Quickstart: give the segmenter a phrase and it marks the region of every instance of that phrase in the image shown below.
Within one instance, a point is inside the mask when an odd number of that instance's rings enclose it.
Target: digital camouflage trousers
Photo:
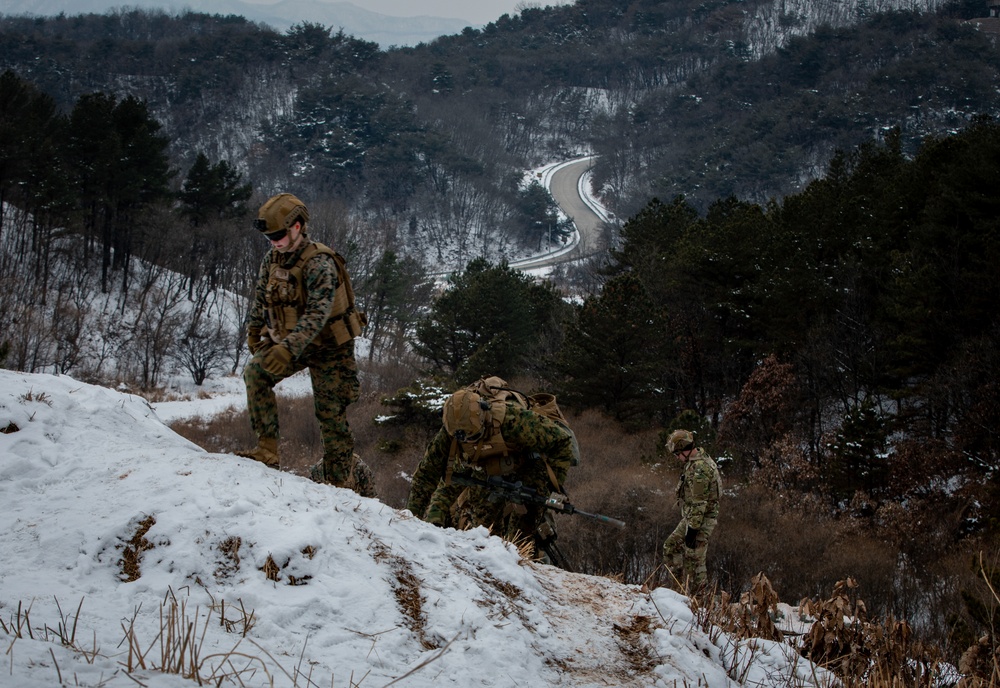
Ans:
[[[497,499],[488,488],[447,484],[442,481],[433,494],[424,519],[430,522],[463,530],[483,525],[493,533],[511,542],[519,544],[529,537],[535,541],[536,548],[540,550],[542,539],[551,539],[554,535],[550,524],[545,521],[546,508],[535,504],[516,504]],[[544,462],[535,460],[529,462],[517,472],[503,476],[508,482],[519,482],[546,496],[555,489]],[[566,469],[553,469],[559,484],[565,481]],[[472,473],[476,478],[483,479],[486,475]]]
[[[244,371],[248,408],[252,428],[258,439],[279,437],[279,423],[274,387],[282,380],[305,368],[309,369],[313,391],[315,414],[319,424],[323,447],[322,466],[326,481],[338,485],[345,484],[351,471],[354,439],[346,417],[347,406],[358,399],[360,391],[353,340],[343,345],[322,347],[311,344],[301,356],[293,361],[281,375],[275,375],[263,369],[262,362],[269,349],[265,347],[252,356]]]

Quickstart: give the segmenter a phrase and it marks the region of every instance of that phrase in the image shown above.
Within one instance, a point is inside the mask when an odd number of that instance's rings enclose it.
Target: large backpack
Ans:
[[[573,457],[572,466],[579,466],[580,452],[576,436],[558,405],[555,394],[543,392],[527,395],[510,387],[504,379],[495,376],[481,378],[465,388],[490,402],[493,422],[498,430],[503,419],[507,402],[513,402],[522,407],[556,422],[571,435],[573,447]]]

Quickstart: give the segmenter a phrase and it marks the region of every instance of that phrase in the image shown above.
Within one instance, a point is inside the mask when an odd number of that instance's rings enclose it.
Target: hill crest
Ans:
[[[440,530],[376,501],[230,455],[208,453],[167,429],[144,399],[65,377],[0,371],[0,496],[13,520],[4,535],[0,579],[5,634],[16,636],[10,671],[18,685],[46,685],[59,674],[105,685],[182,685],[154,668],[169,665],[162,646],[173,628],[197,629],[197,658],[174,660],[205,677],[227,675],[245,685],[302,685],[304,674],[323,686],[330,676],[353,685],[387,685],[407,675],[405,686],[476,686],[487,675],[522,686],[575,685],[662,686],[707,679],[712,686],[734,685],[724,670],[727,655],[756,657],[746,676],[772,675],[792,648],[775,644],[755,655],[722,634],[710,638],[695,626],[686,599],[664,588],[645,594],[639,588],[525,562],[510,545],[480,529],[464,532]]]

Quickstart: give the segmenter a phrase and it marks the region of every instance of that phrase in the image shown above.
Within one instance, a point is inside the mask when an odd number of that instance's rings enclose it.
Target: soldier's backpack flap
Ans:
[[[572,466],[578,466],[580,461],[580,454],[579,445],[574,432],[570,427],[566,419],[557,403],[555,395],[542,392],[533,394],[528,397],[529,407],[531,410],[557,423],[567,431],[571,436],[573,447],[573,459],[571,463]]]

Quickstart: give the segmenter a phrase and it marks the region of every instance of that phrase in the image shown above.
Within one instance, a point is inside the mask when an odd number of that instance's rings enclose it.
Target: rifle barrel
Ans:
[[[575,509],[575,513],[579,514],[585,517],[622,528],[627,527],[624,521],[600,514],[586,512],[579,509]]]

